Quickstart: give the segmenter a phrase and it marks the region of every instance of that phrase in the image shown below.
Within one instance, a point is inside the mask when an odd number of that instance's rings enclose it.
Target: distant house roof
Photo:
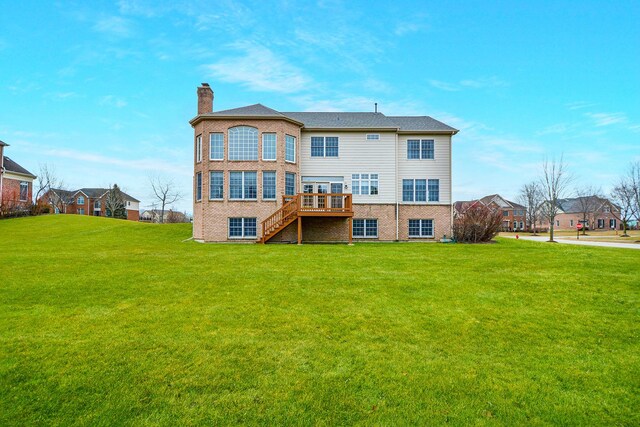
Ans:
[[[202,118],[224,118],[233,117],[266,118],[272,119],[279,118],[291,121],[309,129],[372,129],[405,132],[442,132],[456,134],[458,130],[428,116],[388,116],[378,112],[280,112],[260,104],[256,104],[248,106],[201,114],[190,121],[193,125]]]
[[[36,176],[5,155],[4,157],[3,166],[6,171],[23,175],[33,178],[36,178]],[[6,146],[7,144],[2,143]]]
[[[80,188],[82,189],[75,190],[72,194],[74,195],[81,192],[85,195],[90,198],[99,198],[106,194],[109,190],[109,188]],[[125,200],[135,202],[139,202],[139,200],[135,198],[120,190]]]
[[[618,209],[616,205],[610,202],[607,199],[596,196],[582,196],[584,197],[568,198],[558,200],[558,205],[564,213],[583,213],[586,207],[587,209],[591,203],[585,200],[591,198],[595,198],[599,203],[599,208],[606,203],[608,203],[615,208]]]

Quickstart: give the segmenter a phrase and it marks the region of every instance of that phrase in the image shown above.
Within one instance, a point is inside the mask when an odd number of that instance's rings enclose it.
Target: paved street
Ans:
[[[572,240],[561,237],[556,237],[555,240],[559,243],[565,244],[582,245],[588,246],[609,247],[617,248],[634,249],[640,250],[640,244],[636,243],[627,243],[605,242],[598,242],[582,240]],[[523,240],[528,240],[532,241],[545,242],[548,240],[548,236],[520,236],[519,238]],[[509,235],[503,236],[504,237],[511,238],[515,238],[515,236]]]

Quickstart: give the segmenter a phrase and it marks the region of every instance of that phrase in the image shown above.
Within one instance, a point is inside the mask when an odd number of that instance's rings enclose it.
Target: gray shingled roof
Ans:
[[[107,188],[82,188],[75,191],[74,194],[79,192],[83,193],[90,198],[99,198],[110,190]],[[121,190],[120,190],[125,200],[136,202],[140,202],[139,201]]]
[[[261,104],[253,104],[253,105],[237,108],[225,110],[203,114],[205,116],[258,116],[271,117],[275,116],[286,117],[282,113],[265,106]]]
[[[33,178],[37,177],[30,172],[8,157],[4,155],[4,158],[3,165],[6,171],[25,175],[29,176]]]
[[[591,204],[585,201],[584,206],[581,201],[582,199],[586,199],[589,197],[595,197],[599,202],[603,204],[607,202],[607,199],[604,199],[597,196],[589,196],[587,197],[567,198],[558,200],[558,204],[561,209],[566,213],[582,213],[585,207]]]
[[[388,118],[395,123],[396,123],[400,131],[447,131],[456,132],[458,130],[428,116],[389,116]]]
[[[362,112],[283,112],[284,115],[298,121],[303,123],[306,128],[326,128],[330,129],[341,128],[352,128],[357,129],[366,128],[383,129],[387,128],[391,130],[397,129],[397,125],[382,113]]]
[[[428,116],[387,116],[382,113],[370,112],[280,112],[260,104],[202,114],[198,117],[271,117],[282,117],[301,123],[307,128],[314,129],[387,129],[395,131],[408,132],[413,131],[448,132],[457,133],[456,129]]]

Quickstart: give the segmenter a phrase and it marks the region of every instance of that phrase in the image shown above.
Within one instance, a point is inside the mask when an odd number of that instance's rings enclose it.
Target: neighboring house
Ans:
[[[596,196],[589,196],[595,202],[585,201],[585,197],[559,199],[558,203],[560,210],[555,219],[555,230],[575,230],[578,224],[583,221],[585,216],[587,222],[583,225],[588,229],[592,230],[601,229],[621,229],[620,212],[619,208],[613,203],[607,199]]]
[[[4,148],[10,145],[0,141],[0,204],[3,208],[3,210],[26,209],[32,204],[33,190],[33,182],[36,176],[31,173],[10,158],[4,155]]]
[[[56,189],[52,189],[40,199],[43,200],[52,207],[54,213],[60,213],[99,216],[106,216],[105,202],[109,188],[82,188],[74,191]],[[126,193],[121,191],[125,204],[128,220],[137,221],[140,219],[139,210],[139,201]]]
[[[151,209],[149,210],[145,210],[140,213],[140,221],[159,223],[161,222],[168,223],[185,223],[190,222],[190,218],[184,213],[170,209],[164,211],[164,216],[161,209]],[[159,221],[162,216],[163,220]]]
[[[502,231],[523,231],[527,229],[526,207],[506,199],[497,194],[492,194],[479,199],[470,201],[457,201],[454,205],[454,211],[456,215],[463,215],[468,208],[475,205],[480,204],[500,211],[502,216]]]
[[[280,112],[259,104],[213,113],[213,92],[207,83],[198,88],[198,115],[189,122],[194,127],[194,238],[201,241],[349,241],[353,238],[380,241],[436,239],[451,233],[452,218],[451,195],[451,141],[457,130],[428,116],[389,116],[376,112]]]

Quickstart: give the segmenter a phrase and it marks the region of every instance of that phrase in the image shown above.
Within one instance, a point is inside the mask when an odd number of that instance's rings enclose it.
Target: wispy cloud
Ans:
[[[121,108],[125,107],[128,103],[123,99],[119,98],[113,95],[107,95],[100,98],[99,103],[100,105]]]
[[[307,89],[311,83],[311,79],[305,75],[302,71],[282,57],[277,55],[265,46],[244,44],[236,45],[242,55],[224,58],[216,63],[203,66],[211,76],[226,82],[240,84],[251,90],[258,91],[268,91],[280,93],[296,93]]]
[[[99,32],[112,36],[119,37],[123,38],[131,36],[133,32],[131,22],[124,18],[117,16],[110,16],[104,17],[98,19],[93,27],[93,29]]]
[[[627,116],[623,113],[619,112],[613,113],[606,113],[586,113],[586,115],[594,121],[595,125],[599,127],[606,126],[623,123],[627,123]]]
[[[595,104],[590,102],[582,101],[574,101],[576,102],[572,102],[565,104],[568,109],[571,110],[576,110],[591,107],[597,105]]]
[[[415,33],[421,32],[429,28],[425,23],[405,21],[397,24],[394,30],[394,34],[398,36],[402,36],[410,34]]]
[[[460,91],[466,89],[477,89],[501,87],[507,87],[509,84],[495,76],[485,77],[474,79],[466,79],[455,82],[446,82],[438,80],[429,80],[429,83],[434,87],[441,90],[450,91]]]

